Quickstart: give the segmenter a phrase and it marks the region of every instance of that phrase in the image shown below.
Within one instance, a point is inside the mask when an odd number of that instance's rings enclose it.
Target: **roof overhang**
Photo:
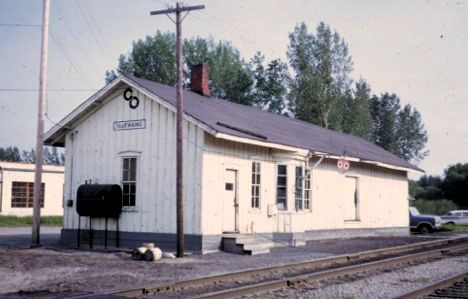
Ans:
[[[349,161],[373,165],[385,168],[390,169],[408,172],[410,171],[423,172],[423,170],[397,166],[375,161],[365,160],[353,157],[344,156],[340,156],[323,152],[315,151],[307,149],[295,147],[274,143],[262,141],[241,137],[236,136],[223,133],[217,133],[213,136],[216,138],[253,145],[272,148],[296,153],[304,157],[309,156],[317,156],[335,160],[344,159]]]

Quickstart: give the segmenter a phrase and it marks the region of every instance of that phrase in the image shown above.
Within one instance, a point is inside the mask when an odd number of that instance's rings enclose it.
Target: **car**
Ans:
[[[455,211],[450,211],[441,217],[443,224],[445,224],[468,225],[468,210],[453,210]]]
[[[431,233],[442,228],[442,221],[441,217],[433,215],[424,215],[420,214],[416,207],[410,207],[409,209],[410,223],[410,227],[411,231],[416,231],[423,234]]]

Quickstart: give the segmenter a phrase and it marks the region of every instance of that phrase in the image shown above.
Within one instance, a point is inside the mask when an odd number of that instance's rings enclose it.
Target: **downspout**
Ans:
[[[0,168],[0,212],[2,212],[2,207],[3,201],[2,203],[3,189],[3,171],[1,165]]]

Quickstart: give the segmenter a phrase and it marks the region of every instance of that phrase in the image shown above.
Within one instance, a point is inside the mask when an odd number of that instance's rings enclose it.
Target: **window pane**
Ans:
[[[124,181],[128,181],[129,177],[128,175],[129,165],[129,160],[128,158],[124,158],[123,161],[123,174],[122,178]]]
[[[277,190],[277,197],[286,197],[286,188],[284,187],[278,187]]]
[[[280,175],[277,179],[277,185],[280,186],[286,186],[287,182],[287,178],[286,177],[282,177]]]
[[[286,175],[287,171],[286,165],[278,165],[278,175]]]
[[[136,181],[136,158],[131,158],[130,161],[130,167],[129,180],[132,181]]]
[[[260,184],[260,174],[257,174],[256,177],[256,184]]]
[[[129,184],[123,184],[123,194],[128,194],[130,189]]]
[[[286,202],[286,198],[277,198],[277,208],[280,210],[286,210],[287,208]]]
[[[301,177],[302,177],[302,167],[298,167],[300,166],[296,167],[296,176]]]
[[[252,162],[252,171],[253,173],[256,172],[256,163],[254,162]]]

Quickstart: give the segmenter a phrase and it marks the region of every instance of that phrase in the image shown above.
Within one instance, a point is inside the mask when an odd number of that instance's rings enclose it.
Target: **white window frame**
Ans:
[[[304,209],[304,167],[300,165],[296,165],[295,167],[294,178],[295,185],[294,186],[294,191],[295,207],[296,211],[303,211]],[[298,177],[298,172],[299,168],[300,170],[299,176]]]
[[[131,209],[136,207],[137,197],[138,174],[139,166],[139,157],[134,155],[124,155],[126,156],[121,156],[121,184],[123,193],[122,194],[122,203],[123,207],[127,209],[129,208]],[[125,162],[123,162],[127,159],[134,159],[135,161],[135,169],[134,180],[130,180],[130,174],[128,175],[127,180],[124,177],[124,168]],[[132,192],[125,193],[125,184],[134,184],[135,189],[133,193]],[[131,197],[132,193],[134,197],[133,204],[132,206]],[[128,199],[125,198],[126,194],[128,197]],[[130,168],[128,171],[130,171],[131,167]]]
[[[288,165],[286,164],[277,164],[276,167],[276,203],[278,211],[287,211],[288,209]],[[279,194],[278,190],[279,188],[283,188],[285,189],[284,202],[284,207],[280,207],[278,199],[279,199]],[[285,178],[285,185],[278,185],[278,179],[280,176]],[[279,173],[279,168],[280,166],[284,166],[286,170],[286,173],[281,175]]]
[[[311,211],[312,209],[312,200],[311,202],[312,196],[311,186],[312,182],[312,169],[308,167],[305,167],[304,172],[305,170],[304,177],[303,189],[304,201],[304,210]]]
[[[257,161],[253,161],[252,164],[252,174],[251,179],[252,177],[251,186],[251,208],[254,209],[261,209],[261,163]]]

